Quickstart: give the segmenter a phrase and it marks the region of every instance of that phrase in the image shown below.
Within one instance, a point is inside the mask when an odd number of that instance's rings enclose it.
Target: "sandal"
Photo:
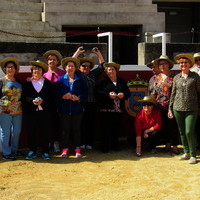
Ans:
[[[168,142],[165,147],[165,152],[170,152],[171,148],[171,146]]]
[[[142,153],[141,155],[141,146],[137,146],[136,149],[136,155],[137,157],[141,157]]]

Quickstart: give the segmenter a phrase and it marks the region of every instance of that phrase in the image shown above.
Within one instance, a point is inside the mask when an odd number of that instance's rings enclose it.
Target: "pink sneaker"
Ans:
[[[82,149],[75,149],[76,155],[75,154],[76,158],[78,158],[82,157],[81,150]]]
[[[69,149],[63,149],[62,152],[61,156],[64,157],[68,157],[68,155]]]

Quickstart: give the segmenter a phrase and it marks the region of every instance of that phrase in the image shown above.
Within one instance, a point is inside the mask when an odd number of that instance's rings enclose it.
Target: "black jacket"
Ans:
[[[96,84],[95,90],[96,98],[98,104],[98,108],[101,109],[113,109],[114,107],[114,100],[109,97],[109,93],[111,92],[120,93],[120,92],[124,93],[124,98],[120,99],[120,108],[123,109],[124,103],[125,100],[129,98],[130,94],[130,91],[125,81],[122,79],[118,77],[117,78],[117,85],[115,86],[111,80],[106,76]]]
[[[56,107],[55,100],[55,95],[54,88],[52,84],[49,80],[46,79],[45,78],[43,87],[39,93],[36,91],[31,81],[29,81],[25,82],[22,86],[22,105],[23,113],[28,114],[30,114],[36,112],[37,106],[32,103],[34,102],[32,102],[36,97],[40,97],[43,99],[43,103],[41,105],[44,111],[48,112],[52,112],[55,111]]]

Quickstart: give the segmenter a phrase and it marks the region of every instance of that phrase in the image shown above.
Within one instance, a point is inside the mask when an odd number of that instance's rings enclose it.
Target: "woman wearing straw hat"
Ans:
[[[120,131],[120,127],[122,112],[122,108],[123,110],[125,100],[129,98],[130,94],[130,91],[125,81],[117,76],[117,72],[119,71],[120,67],[120,65],[114,62],[109,62],[111,63],[106,63],[104,64],[105,70],[107,76],[105,77],[96,84],[96,88],[95,89],[97,100],[99,112],[102,131],[101,132],[101,149],[103,153],[107,153],[111,150],[117,151],[120,150],[119,142],[118,139]]]
[[[94,67],[94,61],[91,57],[86,57],[80,58],[80,65],[79,69],[76,73],[87,83],[88,89],[88,95],[87,99],[85,99],[84,103],[84,107],[85,109],[82,122],[81,139],[81,148],[92,149],[93,142],[95,130],[96,117],[96,112],[97,108],[96,103],[94,92],[94,90],[97,78],[103,73],[104,69],[103,65],[105,62],[103,57],[101,53],[97,47],[96,47],[92,49],[92,52],[97,55],[99,61],[99,65],[95,68]],[[85,51],[81,45],[74,54],[73,57],[77,57],[81,54],[85,52]],[[90,124],[88,127],[88,122],[90,122]]]
[[[57,67],[59,67],[60,66],[62,58],[62,56],[59,51],[55,50],[50,50],[46,52],[45,52],[43,56],[47,63],[48,67],[48,71],[44,73],[43,77],[44,77],[49,80],[53,83],[55,83],[58,79],[61,76],[65,74],[64,70],[63,70]]]
[[[62,125],[63,133],[63,148],[61,156],[64,157],[68,157],[69,153],[69,150],[71,147],[75,149],[75,157],[82,157],[80,145],[81,145],[81,122],[83,114],[84,109],[83,105],[83,101],[87,96],[87,87],[85,83],[81,78],[76,75],[76,70],[78,70],[80,63],[78,59],[72,57],[69,57],[62,59],[62,66],[66,73],[65,75],[61,76],[58,80],[56,84],[56,90],[59,102],[58,105],[58,111]]]
[[[154,75],[149,79],[148,94],[150,96],[152,95],[154,88],[155,80],[157,75],[161,73],[161,72],[158,66],[154,65],[154,61],[153,59],[150,63],[146,64],[147,68],[148,66],[152,71]]]
[[[156,153],[156,146],[158,143],[158,139],[160,135],[159,131],[161,130],[162,124],[162,118],[161,113],[159,109],[155,107],[157,103],[155,99],[153,97],[149,96],[146,96],[141,100],[138,101],[142,103],[143,108],[136,116],[135,121],[136,141],[136,154],[139,158],[141,156],[142,144],[142,138],[147,139],[149,142],[149,146],[152,151],[152,153]]]
[[[189,164],[194,164],[197,162],[196,157],[196,141],[194,131],[197,118],[198,114],[198,105],[200,98],[200,78],[198,74],[189,70],[194,65],[194,59],[192,55],[183,53],[176,56],[175,55],[175,59],[179,66],[181,70],[181,72],[175,76],[171,95],[168,114],[169,118],[175,117],[178,125],[182,143],[183,144],[184,154],[180,158],[180,160],[189,160]]]
[[[163,55],[161,55],[158,59],[154,60],[154,65],[159,67],[161,73],[156,76],[155,81],[153,95],[157,101],[158,102],[158,106],[161,110],[163,121],[163,127],[162,131],[161,142],[164,142],[166,145],[166,151],[170,151],[172,145],[172,152],[176,154],[179,154],[179,150],[178,150],[177,146],[179,143],[179,134],[177,124],[175,120],[173,119],[169,119],[167,115],[168,111],[169,103],[173,81],[174,75],[175,75],[171,70],[173,67],[173,61],[168,58],[167,56]]]
[[[191,67],[190,71],[196,72],[200,77],[200,52],[197,52],[199,53],[195,53],[193,56],[194,60],[194,65],[195,66]]]
[[[1,61],[0,65],[1,65],[2,70],[5,74],[5,77],[1,78],[0,81],[0,119],[1,133],[1,137],[3,157],[4,160],[15,160],[18,155],[18,148],[19,138],[21,130],[22,119],[21,98],[22,86],[19,82],[15,77],[16,73],[19,72],[19,63],[17,59],[8,57]]]
[[[195,66],[191,67],[190,71],[196,72],[200,77],[200,52],[198,52],[193,55],[194,61],[194,65]],[[200,149],[200,136],[199,132],[200,128],[200,104],[199,106],[199,111],[198,118],[196,124],[195,132],[197,140],[197,148]]]
[[[44,73],[43,77],[54,83],[58,80],[59,77],[65,74],[65,72],[64,70],[59,68],[59,67],[61,64],[62,56],[59,51],[55,50],[50,50],[46,52],[45,52],[43,56],[47,63],[48,67],[48,71]],[[60,153],[60,146],[59,146],[61,138],[61,134],[59,117],[58,116],[56,111],[53,116],[53,127],[51,143],[53,143],[54,151],[56,154]]]
[[[55,108],[55,95],[53,86],[49,80],[43,78],[43,74],[47,71],[47,66],[45,62],[39,61],[30,61],[32,77],[28,79],[23,85],[22,96],[22,100],[23,112],[25,116],[27,132],[28,132],[28,139],[29,151],[25,158],[25,159],[29,160],[33,159],[37,157],[37,151],[38,143],[37,138],[40,137],[41,141],[42,157],[45,161],[50,159],[49,150],[50,135],[52,128],[52,113]]]

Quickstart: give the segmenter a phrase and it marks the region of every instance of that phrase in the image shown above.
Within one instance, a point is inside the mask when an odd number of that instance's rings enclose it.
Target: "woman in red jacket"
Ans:
[[[157,152],[155,148],[158,141],[159,131],[161,129],[162,125],[162,120],[161,113],[159,109],[155,107],[156,103],[157,103],[155,99],[149,96],[146,96],[141,100],[138,101],[142,103],[143,108],[137,115],[135,119],[136,142],[136,154],[137,156],[141,156],[141,150],[142,138],[148,139],[149,141],[149,146],[152,150],[152,154],[153,153]]]

